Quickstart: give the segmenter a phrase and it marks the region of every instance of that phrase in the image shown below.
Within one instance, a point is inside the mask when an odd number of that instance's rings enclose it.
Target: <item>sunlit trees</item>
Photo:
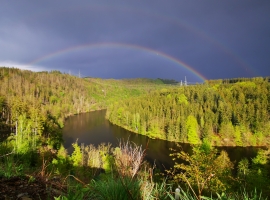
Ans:
[[[187,118],[186,126],[187,130],[188,142],[191,144],[196,144],[200,143],[200,139],[198,135],[198,125],[197,121],[195,117],[191,115],[190,114]]]
[[[240,183],[244,186],[246,190],[251,190],[255,188],[264,192],[269,191],[269,183],[270,167],[269,158],[270,160],[269,154],[270,156],[269,150],[261,150],[263,149],[259,150],[256,157],[251,160],[251,163],[247,158],[243,158],[238,164],[238,176]]]
[[[184,183],[188,185],[192,191],[198,195],[198,200],[204,192],[224,192],[230,187],[232,178],[231,172],[232,174],[233,165],[228,156],[226,152],[222,151],[219,153],[216,149],[211,147],[207,142],[205,142],[198,146],[193,147],[191,155],[187,153],[182,151],[173,153],[171,155],[175,161],[174,169],[169,171],[174,181],[178,184]]]
[[[115,102],[108,108],[107,112],[109,113],[108,118],[111,122],[132,131],[152,137],[173,141],[182,142],[197,143],[206,138],[215,145],[229,145],[248,146],[265,145],[269,142],[270,134],[270,106],[270,84],[268,78],[255,78],[251,79],[240,79],[208,81],[202,85],[191,85],[187,87],[176,87],[159,90],[137,98]],[[116,111],[121,108],[121,113],[129,113],[129,116],[133,116],[133,122],[128,124],[120,122],[116,116]],[[135,116],[140,115],[140,120],[135,123]],[[144,127],[137,130],[136,127]]]

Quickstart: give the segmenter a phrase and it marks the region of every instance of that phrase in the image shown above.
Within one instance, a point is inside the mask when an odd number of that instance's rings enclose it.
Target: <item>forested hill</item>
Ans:
[[[110,79],[106,80],[95,78],[80,78],[56,71],[46,72],[35,72],[13,68],[0,67],[0,130],[10,130],[9,127],[14,127],[20,122],[24,123],[23,128],[24,130],[28,124],[30,129],[39,129],[40,132],[50,132],[49,127],[63,127],[64,119],[68,116],[79,113],[106,108],[108,104],[118,100],[140,95],[164,87],[170,87],[156,80],[146,79],[116,80]]]
[[[201,85],[183,86],[171,85],[172,79],[168,85],[166,80],[160,79],[126,79],[122,80],[91,78],[80,78],[56,71],[46,72],[37,72],[1,67],[0,72],[0,130],[8,130],[12,127],[12,132],[18,131],[17,126],[21,126],[20,131],[24,133],[29,132],[36,134],[51,135],[54,130],[59,131],[64,124],[64,119],[68,116],[78,113],[107,108],[107,117],[113,123],[133,131],[150,137],[182,142],[199,143],[205,138],[215,145],[237,145],[241,146],[252,145],[265,145],[269,139],[270,128],[269,115],[270,109],[269,78],[248,78],[221,80],[210,80]]]
[[[107,111],[107,117],[111,122],[134,132],[154,138],[158,138],[172,141],[192,143],[201,143],[202,139],[210,142],[214,145],[231,145],[246,146],[253,145],[253,146],[269,144],[270,128],[269,114],[270,112],[270,87],[269,78],[257,78],[242,79],[220,80],[209,81],[201,85],[185,86],[159,91],[152,92],[141,97],[117,102],[111,105]]]

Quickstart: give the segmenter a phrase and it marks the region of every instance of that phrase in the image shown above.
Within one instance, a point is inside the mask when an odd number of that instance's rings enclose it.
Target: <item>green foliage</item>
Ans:
[[[265,200],[269,199],[267,197],[263,197],[261,191],[259,194],[255,188],[254,192],[247,192],[246,190],[238,192],[232,193],[224,193],[224,192],[220,194],[218,193],[215,195],[218,197],[212,197],[214,196],[209,197],[203,196],[202,199],[207,200]]]
[[[105,153],[99,152],[104,155],[102,155],[103,168],[107,174],[112,172],[113,158],[114,160],[113,156],[108,154],[108,152],[103,152]]]
[[[264,146],[270,144],[270,124],[269,120],[270,112],[270,94],[270,83],[267,78],[260,78],[244,79],[221,80],[210,80],[201,85],[190,85],[186,87],[170,87],[157,90],[136,98],[130,98],[117,103],[113,102],[107,109],[107,117],[111,122],[134,132],[154,138],[158,138],[171,141],[182,142],[187,142],[196,144],[201,143],[202,138],[207,138],[213,145],[242,146]],[[139,120],[130,123],[131,120],[123,120],[123,113],[120,121],[117,114],[119,110],[126,115],[125,119],[134,119],[134,116],[140,116]]]
[[[265,200],[269,198],[266,197],[265,199],[262,195],[262,192],[258,193],[256,187],[253,193],[253,191],[249,193],[244,190],[245,191],[241,193],[241,196],[239,195],[240,196],[239,199],[250,200],[262,200],[266,199]]]
[[[248,81],[246,82],[238,82],[235,84],[242,86],[243,87],[247,87],[256,88],[256,84],[254,82]]]
[[[269,141],[270,126],[269,117],[270,110],[269,79],[265,78],[221,80],[208,81],[204,84],[184,87],[164,85],[175,81],[167,80],[134,79],[130,80],[105,80],[93,78],[80,78],[62,73],[58,71],[33,73],[29,71],[12,68],[0,68],[1,83],[0,88],[0,130],[9,130],[13,132],[0,148],[0,175],[9,178],[13,176],[21,176],[26,168],[32,167],[32,170],[41,169],[40,175],[45,176],[46,167],[54,173],[66,177],[69,173],[87,181],[93,177],[97,178],[87,186],[77,185],[69,187],[67,195],[58,197],[57,199],[107,199],[128,199],[130,194],[135,199],[172,199],[172,186],[164,182],[155,184],[146,172],[141,172],[143,152],[140,147],[135,147],[135,151],[128,145],[121,146],[113,151],[109,145],[101,145],[97,148],[92,145],[79,147],[78,143],[73,144],[74,152],[69,157],[62,145],[61,129],[64,125],[65,118],[76,113],[87,112],[93,110],[107,108],[107,118],[112,122],[140,134],[155,138],[199,144],[203,141],[199,147],[194,147],[192,155],[182,152],[175,154],[177,158],[183,159],[186,163],[176,163],[175,170],[184,170],[175,175],[176,181],[182,181],[189,184],[201,197],[202,192],[221,192],[216,199],[262,199],[256,192],[239,194],[235,196],[222,192],[232,187],[231,176],[232,165],[225,152],[219,152],[210,145],[236,145],[240,146],[257,145],[267,145]],[[238,167],[238,175],[239,181],[248,191],[252,191],[255,187],[265,192],[269,191],[269,161],[268,152],[260,151],[250,164],[247,160],[240,161]],[[196,199],[197,195],[181,190],[182,199]],[[42,151],[41,144],[47,148],[46,153]],[[99,175],[104,170],[106,175]],[[52,153],[56,150],[57,154]]]
[[[71,183],[68,187],[68,191],[66,195],[61,195],[58,197],[54,197],[55,200],[82,200],[86,198],[88,198],[92,199],[90,193],[90,188],[88,187],[84,187],[80,184],[76,183],[74,187]]]
[[[23,173],[23,165],[16,162],[16,159],[14,159],[14,155],[7,155],[9,156],[5,156],[0,164],[0,177],[2,176],[9,179],[10,178],[16,176],[21,176]]]
[[[249,166],[249,162],[247,158],[243,158],[238,164],[238,175],[239,177],[244,179],[246,178],[250,171]]]
[[[182,151],[171,154],[175,158],[172,160],[180,160],[185,161],[180,163],[175,162],[174,169],[177,172],[169,171],[172,175],[175,182],[179,184],[179,181],[186,183],[191,189],[197,192],[196,195],[201,196],[203,192],[215,192],[226,191],[230,186],[231,176],[231,172],[233,165],[228,157],[227,152],[221,151],[220,153],[214,148],[209,149],[209,147],[206,148],[207,144],[202,145],[193,147],[193,151],[191,155]]]
[[[62,144],[61,146],[57,153],[57,157],[55,158],[53,158],[52,163],[55,168],[55,173],[61,175],[59,174],[64,175],[68,175],[68,173],[70,169],[72,164],[70,163],[68,158],[66,148],[65,150]]]
[[[4,128],[8,130],[9,125],[14,131],[14,147],[18,151],[25,152],[29,149],[34,149],[39,146],[39,142],[45,138],[49,141],[51,146],[56,149],[60,148],[61,142],[59,138],[59,133],[63,127],[65,118],[73,114],[106,108],[110,103],[148,93],[164,86],[164,84],[158,81],[149,79],[113,80],[105,80],[94,78],[80,78],[56,71],[46,72],[34,72],[12,68],[0,67],[1,82],[0,89],[0,130]],[[121,124],[125,117],[123,113],[119,110],[118,118]],[[138,129],[139,126],[137,121],[135,125]]]
[[[186,94],[180,94],[179,99],[178,97],[178,101],[181,105],[182,104],[188,105],[188,101],[186,96],[184,95]]]
[[[268,180],[269,172],[269,164],[267,170],[267,165],[269,161],[268,153],[270,152],[264,150],[260,150],[255,158],[253,159],[252,160],[251,173],[250,171],[248,178],[247,176],[248,181],[247,179],[248,184],[250,184],[250,187],[255,187],[259,189],[264,189],[265,191],[268,185],[269,178]],[[268,189],[269,191],[269,188]]]
[[[200,149],[201,151],[206,153],[207,154],[211,153],[212,149],[211,143],[205,138],[200,146]]]
[[[200,143],[200,139],[198,135],[198,126],[197,121],[195,117],[191,115],[189,115],[187,119],[186,125],[188,138],[188,142],[191,144],[196,144]]]
[[[196,194],[194,194],[188,190],[186,191],[184,191],[181,187],[176,189],[176,190],[179,190],[175,192],[175,200],[198,200],[198,198]],[[205,197],[202,196],[201,199],[204,199]],[[206,198],[208,199],[213,199],[211,198]]]
[[[165,179],[160,183],[155,183],[152,191],[147,193],[149,194],[149,198],[145,198],[146,199],[150,199],[171,200],[175,200],[175,199],[172,194],[173,194],[172,187],[173,186],[169,184],[165,181],[167,180]],[[145,195],[143,196],[145,197]]]
[[[128,177],[120,177],[115,179],[113,178],[109,178],[108,180],[104,181],[105,180],[99,181],[95,181],[93,180],[90,185],[91,188],[93,188],[92,193],[93,197],[95,195],[94,199],[105,200],[125,200],[130,199],[139,200],[144,198],[141,195],[140,186],[140,182],[136,179],[134,180]]]
[[[242,140],[242,136],[241,131],[239,126],[235,126],[235,133],[234,131],[235,142],[237,146],[242,146],[243,144]]]
[[[240,178],[240,182],[245,188],[248,191],[253,190],[251,189],[256,188],[259,190],[265,192],[263,193],[268,192],[270,191],[269,182],[269,171],[270,167],[269,162],[269,150],[259,150],[256,157],[252,159],[252,161],[250,164],[246,158],[241,160],[238,164],[238,177]]]
[[[73,165],[73,166],[77,167],[75,166],[80,166],[82,165],[82,161],[83,155],[81,151],[81,149],[77,142],[75,143],[72,144],[72,145],[74,149],[73,154],[72,152],[71,158]]]
[[[269,156],[269,151],[265,150],[259,150],[256,157],[252,159],[252,162],[256,165],[264,165],[268,162]]]
[[[262,132],[255,132],[255,134],[253,135],[255,142],[254,146],[258,145],[256,146],[262,146],[264,142],[263,140],[266,138],[263,136]]]
[[[59,101],[58,97],[54,96],[50,96],[49,100],[51,104],[55,104]]]
[[[227,140],[232,139],[234,138],[235,134],[234,128],[231,122],[227,122],[229,123],[223,123],[221,124],[220,133],[221,137]]]

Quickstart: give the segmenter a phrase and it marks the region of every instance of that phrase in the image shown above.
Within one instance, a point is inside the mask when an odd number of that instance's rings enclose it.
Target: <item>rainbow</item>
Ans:
[[[37,64],[43,61],[51,59],[67,53],[74,52],[80,50],[88,49],[105,48],[123,48],[137,50],[154,54],[160,57],[164,58],[169,61],[175,63],[180,66],[187,70],[198,77],[201,81],[204,81],[208,79],[190,66],[182,61],[171,56],[165,53],[146,47],[132,44],[120,43],[96,43],[94,44],[86,44],[75,46],[74,46],[56,51],[33,60],[26,65],[28,65],[32,66]]]
[[[213,45],[220,51],[224,53],[229,57],[235,62],[244,70],[248,72],[251,75],[256,76],[257,74],[256,70],[252,66],[242,59],[240,55],[239,55],[231,49],[227,47],[224,43],[221,42],[213,36],[203,30],[191,25],[191,24],[186,22],[183,20],[172,17],[165,16],[158,14],[153,14],[145,13],[143,14],[147,14],[151,16],[175,25],[176,26],[180,27],[196,35],[202,39]]]
[[[86,6],[82,7],[80,6],[67,9],[63,10],[57,10],[57,13],[62,12],[64,13],[69,12],[80,11],[85,10],[98,11],[103,12],[101,11],[114,10],[120,12],[133,13],[139,15],[143,15],[160,20],[165,21],[169,23],[182,28],[196,35],[210,43],[216,47],[220,51],[224,53],[229,57],[235,62],[237,63],[239,67],[246,71],[251,75],[255,76],[257,74],[254,68],[241,58],[238,54],[215,38],[211,35],[210,35],[205,31],[196,27],[191,24],[184,21],[175,17],[173,17],[162,15],[160,13],[147,10],[143,8],[131,8],[123,6],[107,5],[103,5],[91,4],[91,6]],[[104,44],[98,43],[100,44],[91,44],[83,45],[72,47],[55,52],[44,56],[33,61],[32,60],[33,64],[36,61],[48,58],[53,57],[53,54],[59,54],[71,51],[75,51],[84,48],[92,48],[100,46],[100,47],[104,47],[107,45],[118,47],[127,48],[134,48],[139,50],[141,49],[148,52],[157,53],[155,50],[140,46],[128,44],[117,43],[102,43]],[[200,79],[205,80],[206,78],[194,69],[183,62],[171,56],[164,53],[158,52],[158,54],[168,59],[181,65],[193,73],[197,75]],[[45,15],[45,17],[49,16],[48,12],[42,13],[35,13],[34,18],[32,13],[26,20],[33,20],[42,16]]]

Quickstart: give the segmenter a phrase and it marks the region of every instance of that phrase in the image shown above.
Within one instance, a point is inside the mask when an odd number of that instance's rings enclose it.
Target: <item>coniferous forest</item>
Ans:
[[[0,130],[7,131],[10,129],[14,132],[24,129],[28,127],[28,131],[46,135],[53,134],[49,131],[63,127],[65,118],[71,115],[94,110],[105,109],[107,105],[119,99],[124,99],[133,96],[137,96],[155,89],[161,87],[162,83],[160,80],[155,81],[143,79],[139,80],[104,80],[93,78],[80,78],[56,71],[46,72],[34,72],[12,68],[0,68],[0,78],[1,82],[0,91],[0,106],[1,110],[0,125]],[[18,126],[24,122],[23,128],[19,129]]]
[[[107,111],[107,118],[113,123],[137,133],[141,134],[154,138],[179,142],[198,144],[205,140],[216,146],[264,146],[269,144],[270,134],[270,123],[269,119],[270,109],[270,87],[269,78],[253,78],[251,79],[243,78],[228,80],[211,80],[199,85],[193,85],[155,91],[139,97],[116,102],[110,106]]]
[[[45,72],[34,72],[12,68],[1,67],[0,73],[0,199],[110,199],[120,200],[129,199],[233,199],[266,199],[270,191],[270,164],[269,160],[270,122],[269,118],[270,106],[270,88],[269,77],[247,78],[242,78],[223,80],[209,80],[202,84],[184,86],[180,86],[176,81],[167,79],[129,79],[123,80],[103,79],[87,77],[82,78],[62,73],[58,71]],[[70,156],[63,146],[62,135],[62,129],[68,116],[107,108],[106,116],[111,122],[136,133],[145,135],[152,138],[192,144],[192,153],[182,152],[181,147],[172,150],[172,156],[175,163],[174,167],[162,173],[157,169],[144,160],[145,150],[129,141],[125,142],[119,142],[119,146],[114,148],[109,144],[101,144],[97,147],[90,145],[86,146],[73,143],[74,151]],[[263,146],[254,158],[250,159],[244,158],[238,163],[231,162],[226,151],[218,151],[215,146]]]

